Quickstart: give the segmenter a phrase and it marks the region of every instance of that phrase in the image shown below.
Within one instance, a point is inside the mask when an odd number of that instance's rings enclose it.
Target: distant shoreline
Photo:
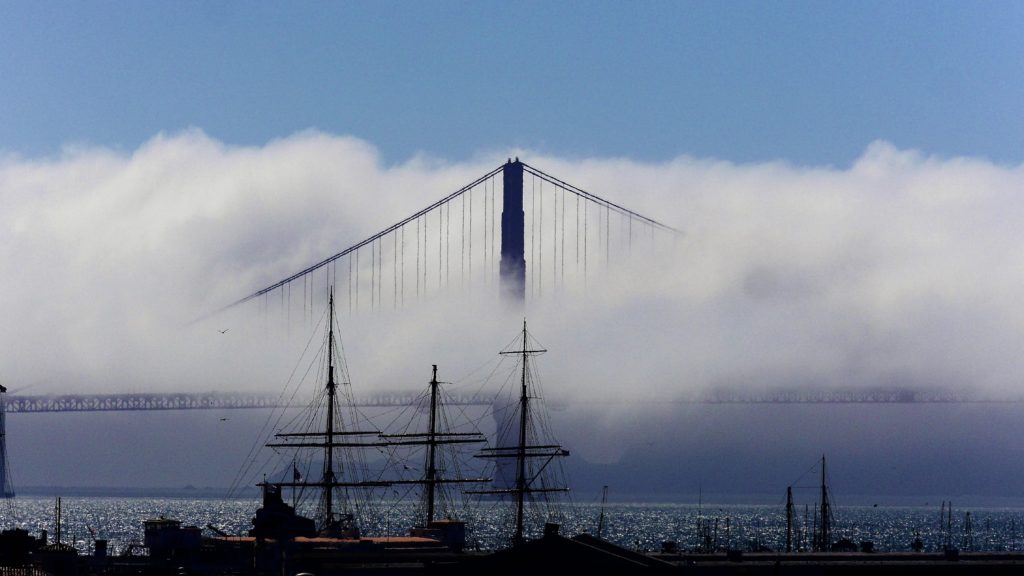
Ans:
[[[226,487],[121,487],[98,486],[27,486],[15,488],[16,496],[33,497],[86,497],[161,498],[226,499],[229,491]],[[838,494],[835,506],[866,507],[939,507],[941,502],[952,500],[956,508],[976,507],[981,508],[1024,508],[1024,497],[999,497],[963,494],[940,496],[872,495],[846,495]],[[617,504],[668,504],[697,506],[700,501],[708,509],[718,506],[783,506],[783,496],[775,494],[670,493],[627,494],[610,491],[608,501]],[[255,487],[246,487],[231,495],[232,499],[259,499],[259,490]],[[578,505],[598,504],[599,499],[589,497],[588,492],[575,491],[574,500]]]
[[[69,497],[117,497],[144,498],[149,497],[170,498],[221,499],[226,498],[229,491],[227,487],[112,487],[68,486],[26,486],[15,488],[16,496]],[[259,494],[257,487],[247,487],[236,492],[232,498],[257,498]]]

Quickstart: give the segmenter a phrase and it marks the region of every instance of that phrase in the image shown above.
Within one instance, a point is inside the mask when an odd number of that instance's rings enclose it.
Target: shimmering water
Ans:
[[[777,550],[785,546],[785,512],[780,506],[704,505],[702,509],[687,504],[610,503],[606,506],[603,537],[626,547],[657,550],[664,541],[675,541],[682,550],[694,550],[704,546],[749,550],[758,545]],[[954,510],[952,531],[949,535],[940,525],[938,508],[908,507],[844,507],[835,510],[834,539],[847,538],[854,542],[873,541],[877,551],[907,551],[917,532],[928,550],[941,550],[947,540],[962,550],[995,551],[1024,549],[1024,508],[982,508],[970,510],[971,532],[966,531],[966,510]],[[231,534],[245,534],[259,501],[251,498],[232,499],[65,497],[63,501],[63,540],[86,552],[91,546],[89,527],[109,541],[115,554],[133,543],[142,543],[142,520],[163,516],[201,527],[211,524]],[[469,508],[461,517],[467,521],[469,540],[484,549],[502,546],[509,541],[513,519],[508,507],[492,502]],[[413,523],[418,509],[415,503],[378,502],[372,511],[365,509],[361,525],[365,535],[402,534]],[[45,530],[54,535],[54,499],[38,497],[17,497],[14,523],[34,533]],[[559,518],[563,534],[595,533],[601,508],[594,503],[561,508]],[[814,520],[808,516],[806,527],[802,508],[797,515],[795,541],[797,546],[806,545]],[[0,512],[0,525],[7,527],[12,524],[9,511]],[[535,516],[529,520],[536,536],[544,519]]]

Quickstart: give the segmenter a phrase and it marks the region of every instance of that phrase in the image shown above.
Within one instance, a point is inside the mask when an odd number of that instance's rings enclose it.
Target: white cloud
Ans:
[[[1015,304],[1024,285],[1023,167],[995,165],[982,159],[936,158],[877,142],[849,169],[768,164],[744,165],[685,157],[657,165],[614,159],[574,160],[512,152],[544,171],[686,232],[673,248],[664,240],[655,251],[638,240],[629,266],[620,265],[621,243],[606,273],[596,243],[586,291],[575,288],[551,294],[550,282],[560,269],[550,258],[541,273],[547,296],[532,303],[528,313],[538,338],[552,350],[543,365],[550,394],[629,395],[664,398],[701,386],[821,385],[825,386],[932,385],[977,387],[1000,392],[1019,390],[1024,315]],[[505,161],[502,154],[454,164],[421,158],[386,167],[371,144],[355,139],[309,131],[253,148],[230,147],[194,130],[155,138],[129,155],[100,148],[78,148],[54,159],[6,158],[0,164],[0,380],[12,388],[39,383],[38,391],[67,392],[228,388],[273,389],[287,375],[311,326],[301,324],[303,281],[292,284],[292,327],[282,323],[281,293],[198,325],[187,321],[352,244],[460,187]],[[344,323],[353,377],[376,388],[411,387],[427,378],[429,363],[440,363],[454,378],[488,361],[514,334],[520,313],[495,313],[481,278],[472,290],[387,312],[394,299],[392,271],[383,269],[384,313],[360,313]],[[317,273],[314,292],[321,296],[326,276],[338,274],[340,307],[347,311],[347,267]],[[428,283],[435,283],[437,260],[428,260]],[[428,243],[433,247],[438,221],[429,220]],[[568,252],[567,278],[575,277],[574,253]],[[565,204],[572,229],[572,199]],[[362,280],[370,273],[364,252]],[[461,224],[456,210],[449,228]]]

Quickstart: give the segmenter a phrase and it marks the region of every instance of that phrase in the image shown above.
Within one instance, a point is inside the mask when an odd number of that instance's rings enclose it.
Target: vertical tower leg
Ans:
[[[521,306],[525,304],[525,269],[523,191],[523,166],[517,157],[515,161],[509,160],[503,168],[503,208],[501,222],[500,288],[502,300],[509,303],[517,303]]]
[[[0,384],[0,498],[7,499],[15,497],[12,483],[9,476],[8,465],[8,461],[6,449],[6,393],[7,389]]]

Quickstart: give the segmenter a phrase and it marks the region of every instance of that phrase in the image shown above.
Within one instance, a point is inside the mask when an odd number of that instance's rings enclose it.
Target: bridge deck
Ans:
[[[280,395],[231,392],[206,392],[199,393],[66,394],[62,395],[9,395],[6,399],[6,413],[74,412],[228,409],[267,409],[285,406],[286,402]],[[854,390],[783,390],[756,392],[748,392],[733,390],[707,390],[666,400],[678,404],[922,404],[1021,401],[1010,399],[984,399],[965,392],[942,390],[872,389]],[[421,398],[421,394],[409,392],[380,392],[357,397],[356,405],[368,407],[388,407],[412,405]],[[452,397],[448,403],[458,405],[492,405],[496,399],[492,396],[481,394],[463,394]],[[306,402],[296,402],[292,405],[301,406]]]

